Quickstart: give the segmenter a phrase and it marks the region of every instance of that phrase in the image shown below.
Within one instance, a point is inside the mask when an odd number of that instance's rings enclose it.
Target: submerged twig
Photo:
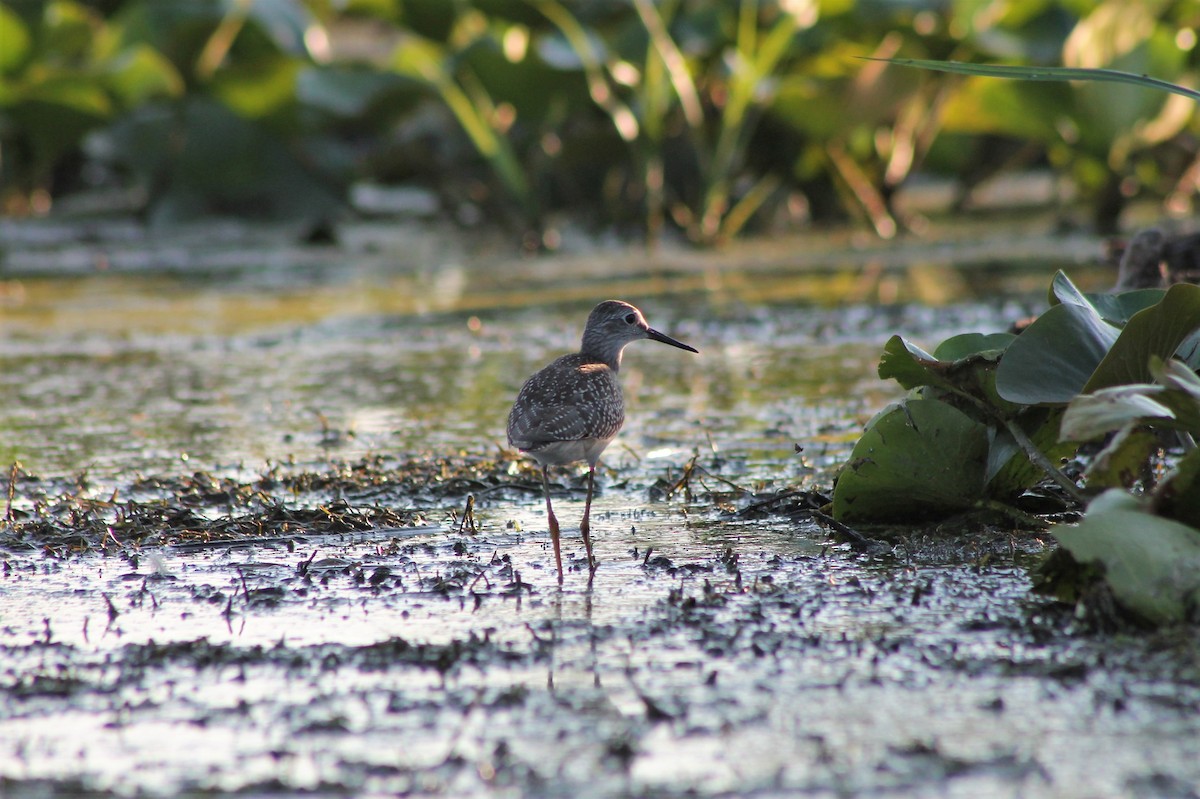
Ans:
[[[715,473],[701,465],[698,469],[705,475],[719,482],[723,483],[738,493],[752,493],[751,489],[746,488],[737,484],[729,479]]]
[[[10,470],[7,493],[7,503],[6,508],[5,521],[11,523],[13,520],[13,512],[12,508],[15,495],[15,486],[20,466],[19,461],[14,461],[11,466]]]
[[[888,545],[868,537],[818,510],[814,509],[810,512],[812,517],[819,524],[835,533],[839,536],[856,551],[866,552]]]
[[[696,468],[698,455],[693,455],[684,468],[682,476],[667,490],[667,497],[672,496],[682,488],[686,498],[690,499],[691,495],[690,488],[690,480],[692,475]]]
[[[474,494],[468,494],[466,499],[465,508],[462,516],[459,521],[458,528],[458,533],[469,532],[476,535],[478,532],[474,514],[475,498]]]
[[[981,508],[997,511],[1018,523],[1033,529],[1044,529],[1049,526],[1046,520],[1001,501],[997,500],[985,500],[980,503]]]
[[[108,594],[103,591],[101,594],[106,603],[107,607],[108,619],[110,624],[118,618],[120,614],[119,610],[115,606]]]

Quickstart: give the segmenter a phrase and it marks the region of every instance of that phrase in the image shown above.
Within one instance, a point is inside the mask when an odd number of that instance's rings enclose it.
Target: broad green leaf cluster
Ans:
[[[916,169],[963,177],[961,200],[968,203],[975,178],[995,171],[992,153],[1021,153],[1018,164],[1042,159],[1069,176],[1110,227],[1125,200],[1141,191],[1180,199],[1178,154],[1198,132],[1191,100],[1143,85],[999,81],[977,75],[927,74],[871,59],[905,59],[926,65],[939,58],[1149,74],[1179,87],[1194,69],[1196,1],[1137,4],[1030,0],[1000,4],[917,2],[882,4],[860,0],[629,0],[619,3],[572,3],[561,0],[211,0],[0,0],[0,210],[37,211],[73,191],[101,185],[136,189],[151,219],[171,220],[210,212],[321,219],[344,202],[351,184],[363,180],[425,184],[450,210],[470,205],[520,229],[539,232],[564,208],[606,229],[637,230],[651,241],[671,228],[704,245],[780,221],[853,215],[888,237],[906,224],[895,197]]]
[[[1039,483],[1052,482],[1087,513],[1081,525],[1056,524],[1050,532],[1079,563],[1098,562],[1115,596],[1124,606],[1154,623],[1200,618],[1200,453],[1194,442],[1200,431],[1200,286],[1179,283],[1166,290],[1144,290],[1106,295],[1083,295],[1061,271],[1051,283],[1049,308],[1018,335],[969,334],[948,339],[931,354],[897,336],[886,343],[879,367],[880,378],[895,379],[912,394],[873,418],[838,477],[833,498],[834,516],[844,522],[909,522],[983,509],[1010,511],[1018,495]],[[1064,474],[1058,466],[1088,444],[1087,467],[1077,482]],[[1060,584],[1048,590],[1069,594]]]

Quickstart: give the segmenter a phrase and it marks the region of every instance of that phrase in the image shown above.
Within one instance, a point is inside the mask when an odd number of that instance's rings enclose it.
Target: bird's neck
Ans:
[[[580,354],[587,361],[606,364],[613,372],[619,372],[625,343],[615,344],[603,339],[593,340],[585,336],[582,343]]]

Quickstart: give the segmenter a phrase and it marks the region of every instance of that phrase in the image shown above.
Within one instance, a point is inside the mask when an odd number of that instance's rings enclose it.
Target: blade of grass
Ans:
[[[729,211],[730,187],[732,179],[742,162],[746,145],[756,121],[756,113],[766,101],[760,96],[762,84],[774,74],[785,55],[798,27],[798,20],[792,14],[783,14],[764,36],[757,29],[757,3],[749,2],[741,5],[738,19],[737,50],[728,61],[730,68],[726,101],[720,112],[717,139],[705,169],[705,190],[700,211],[700,226],[697,232],[701,240],[714,240],[723,234],[721,218]]]
[[[1042,67],[979,64],[951,61],[893,58],[877,58],[863,57],[863,60],[881,61],[901,66],[965,75],[1039,81],[1088,81],[1124,83],[1176,94],[1195,100],[1200,100],[1200,92],[1183,86],[1149,76],[1109,69],[1096,68]]]
[[[584,71],[590,95],[594,103],[608,114],[619,136],[626,142],[633,142],[638,138],[640,127],[637,117],[617,96],[605,73],[603,61],[587,32],[575,16],[561,4],[552,0],[541,0],[532,4],[558,28],[579,59]]]
[[[481,156],[485,158],[505,187],[520,204],[527,215],[535,216],[536,206],[523,170],[509,140],[494,129],[488,121],[490,99],[481,94],[483,87],[477,84],[476,96],[474,100],[444,67],[442,51],[434,44],[414,38],[402,46],[402,55],[395,67],[402,72],[418,75],[435,88]]]
[[[729,211],[721,222],[717,241],[726,241],[735,237],[755,213],[769,198],[782,183],[782,179],[777,174],[767,174],[758,179],[754,184]]]
[[[667,30],[662,18],[648,0],[634,0],[634,5],[663,64],[666,68],[688,125],[694,129],[700,128],[703,124],[703,111],[697,88],[687,67],[686,60]]]

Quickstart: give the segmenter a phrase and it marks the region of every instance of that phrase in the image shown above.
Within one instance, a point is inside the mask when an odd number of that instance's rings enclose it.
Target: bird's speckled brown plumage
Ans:
[[[596,306],[588,317],[579,353],[562,356],[530,377],[521,388],[508,418],[507,433],[509,443],[541,464],[549,524],[561,583],[562,571],[557,521],[552,510],[546,471],[549,466],[585,461],[589,464],[588,492],[581,526],[590,568],[594,567],[588,529],[595,468],[601,454],[618,433],[624,421],[624,401],[618,377],[624,347],[638,339],[651,339],[694,352],[693,348],[650,328],[638,308],[622,301],[605,301]]]
[[[619,431],[624,421],[623,395],[616,371],[607,364],[591,361],[583,354],[570,354],[559,358],[530,378],[520,390],[509,417],[508,438],[511,445],[527,453],[541,464],[561,465],[583,460],[594,466],[603,450]]]

